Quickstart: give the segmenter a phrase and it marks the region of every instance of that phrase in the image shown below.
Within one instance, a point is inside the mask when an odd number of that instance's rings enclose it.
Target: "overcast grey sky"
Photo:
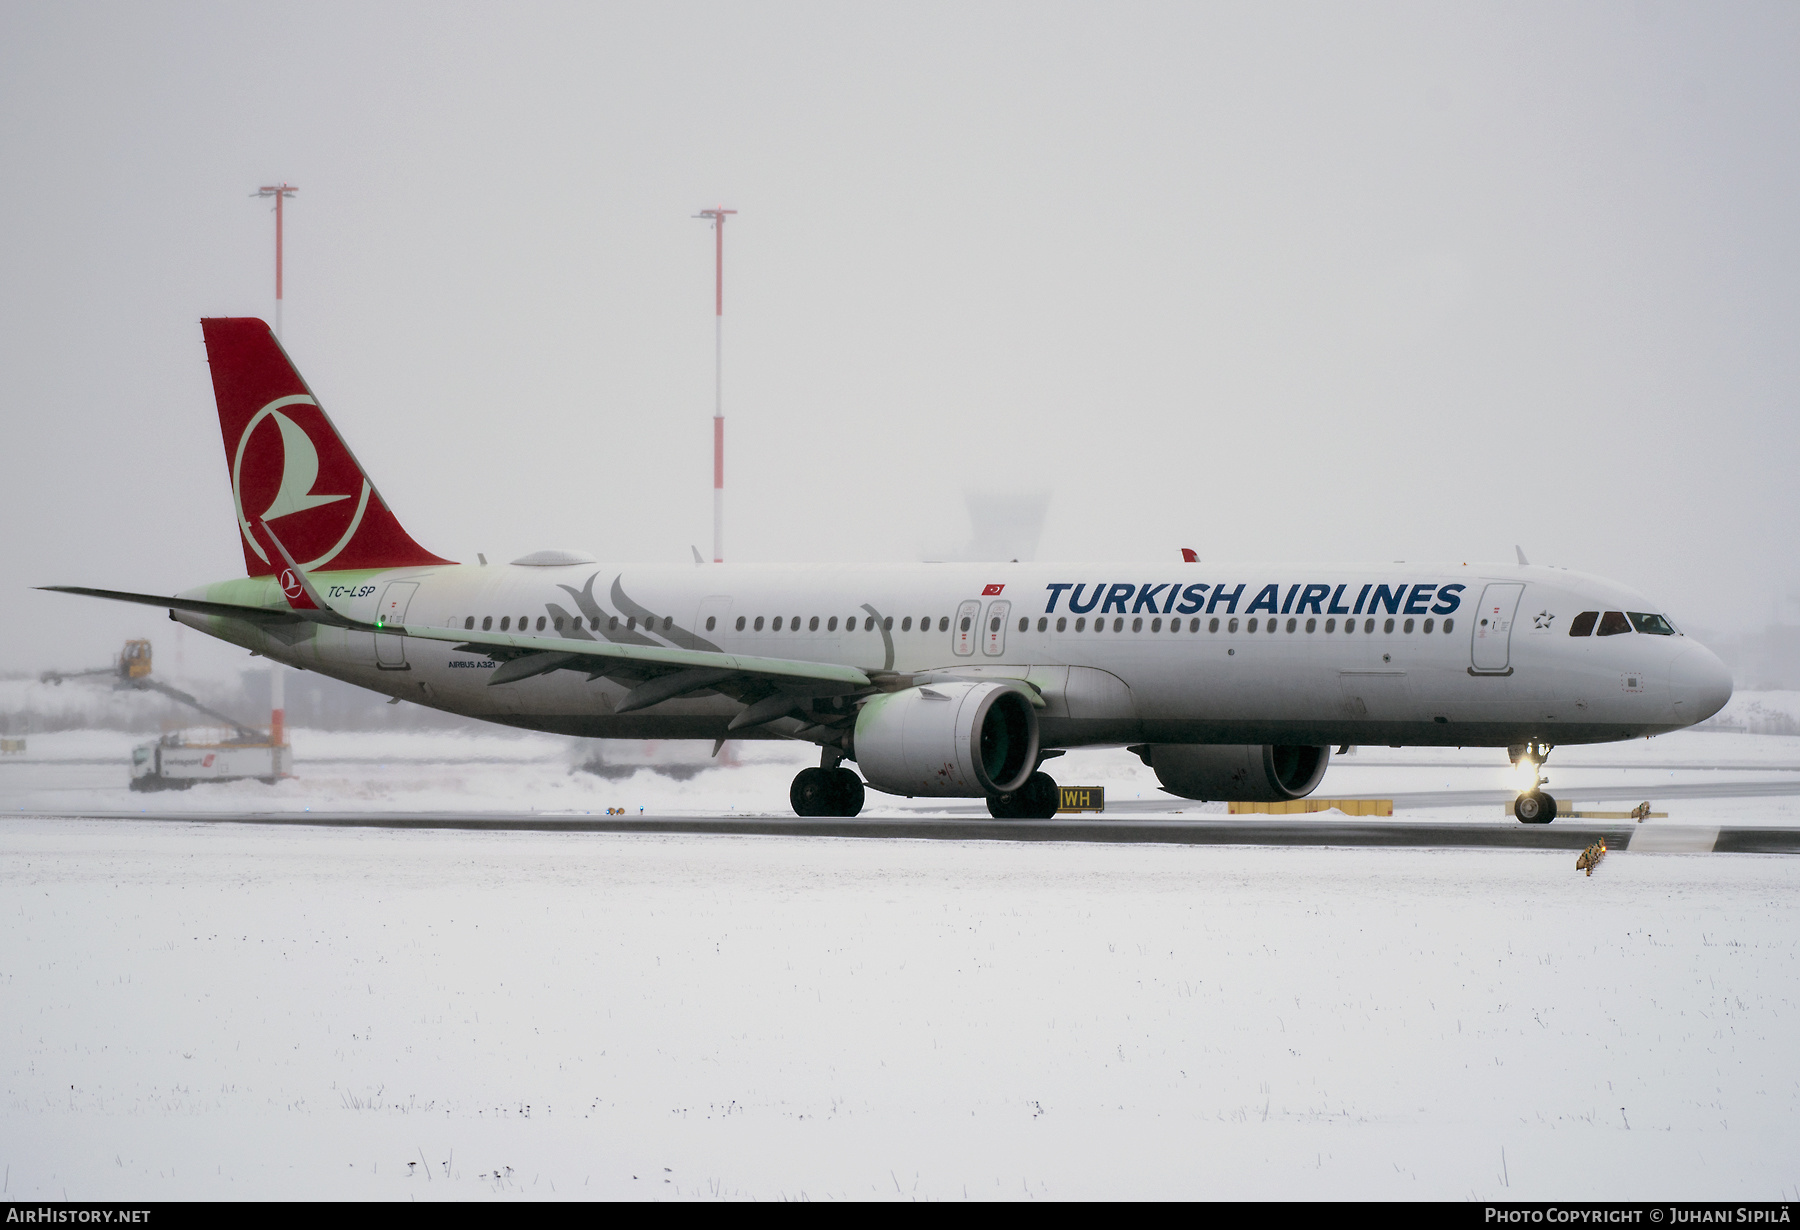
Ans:
[[[1595,571],[1646,590],[1680,622],[1721,629],[1761,625],[1800,581],[1795,555],[1800,246],[1800,6],[1631,4],[257,5],[9,3],[0,8],[0,476],[6,495],[0,670],[102,659],[126,633],[173,634],[160,615],[25,590],[49,582],[169,591],[242,571],[198,318],[272,312],[272,217],[253,189],[282,178],[302,188],[288,215],[286,343],[408,530],[453,559],[575,545],[618,560],[683,560],[710,541],[711,235],[695,211],[720,203],[741,211],[727,229],[728,558],[740,561],[918,559],[966,536],[965,490],[1053,491],[1038,557],[1272,560],[1510,559],[1516,541],[1534,560]]]

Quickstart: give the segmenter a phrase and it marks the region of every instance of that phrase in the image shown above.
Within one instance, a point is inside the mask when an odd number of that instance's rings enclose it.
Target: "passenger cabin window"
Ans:
[[[756,616],[753,625],[753,630],[759,632],[763,630],[765,621],[764,616]]]
[[[828,619],[827,630],[831,632],[836,632],[838,625],[838,617],[833,616]]]
[[[1598,635],[1607,636],[1632,632],[1631,624],[1622,612],[1614,611],[1608,611],[1603,614],[1599,622]]]
[[[705,630],[709,632],[714,630],[716,623],[716,617],[712,616],[708,616],[705,626]]]
[[[465,619],[464,624],[464,630],[473,630],[474,626],[474,617],[470,616]]]
[[[740,616],[736,618],[735,630],[740,632],[744,630],[746,625],[746,617]]]
[[[908,632],[912,630],[913,621],[913,617],[903,617],[901,624],[901,631]]]
[[[948,632],[950,620],[948,616],[939,617],[939,632]]]
[[[510,626],[510,617],[502,617],[500,627],[501,632],[508,631]]]
[[[1599,611],[1586,611],[1577,615],[1571,623],[1569,633],[1570,637],[1586,637],[1592,635],[1596,623],[1599,618]]]
[[[1639,633],[1668,636],[1675,635],[1675,630],[1663,615],[1632,612],[1628,612],[1628,618]]]

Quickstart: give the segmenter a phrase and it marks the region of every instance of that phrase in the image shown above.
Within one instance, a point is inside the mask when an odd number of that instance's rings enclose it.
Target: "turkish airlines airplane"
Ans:
[[[1513,810],[1522,822],[1550,822],[1557,810],[1536,769],[1553,745],[1621,740],[1682,729],[1715,714],[1732,695],[1731,675],[1713,653],[1678,630],[1641,594],[1601,578],[1548,567],[1479,565],[1160,564],[609,565],[576,550],[542,550],[503,565],[452,563],[419,546],[401,526],[263,320],[202,321],[247,575],[167,596],[61,586],[47,588],[168,608],[172,619],[277,661],[427,706],[530,730],[600,738],[715,739],[781,738],[818,744],[822,763],[797,775],[789,799],[800,816],[856,816],[867,786],[895,796],[984,798],[996,818],[1050,817],[1060,792],[1042,765],[1071,746],[1124,745],[1140,755],[1168,792],[1188,799],[1270,801],[1304,797],[1318,785],[1337,744],[1506,747],[1528,778]]]

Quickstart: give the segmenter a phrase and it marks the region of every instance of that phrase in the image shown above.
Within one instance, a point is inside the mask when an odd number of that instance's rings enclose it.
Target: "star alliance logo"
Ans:
[[[1556,615],[1546,610],[1538,613],[1534,618],[1534,630],[1550,630]]]

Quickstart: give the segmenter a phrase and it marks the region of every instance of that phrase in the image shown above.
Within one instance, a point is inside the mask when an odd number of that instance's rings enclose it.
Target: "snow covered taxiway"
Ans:
[[[1800,1197],[1800,860],[1785,856],[1613,853],[1587,878],[1564,852],[1193,847],[333,829],[31,818],[0,820],[0,1158],[10,1199],[765,1197],[815,1198],[1240,1197],[1775,1199]]]

